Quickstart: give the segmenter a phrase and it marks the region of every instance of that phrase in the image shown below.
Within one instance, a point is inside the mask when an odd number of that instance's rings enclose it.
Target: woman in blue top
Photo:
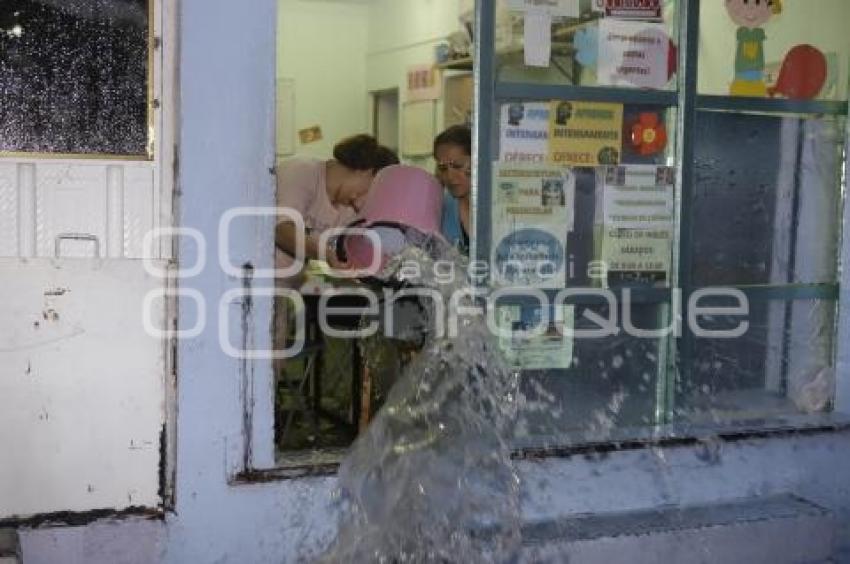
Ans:
[[[448,128],[435,138],[433,148],[433,155],[436,161],[436,175],[447,191],[444,195],[442,218],[442,232],[445,238],[462,252],[467,255],[469,248],[471,181],[471,129],[465,125],[456,125]]]

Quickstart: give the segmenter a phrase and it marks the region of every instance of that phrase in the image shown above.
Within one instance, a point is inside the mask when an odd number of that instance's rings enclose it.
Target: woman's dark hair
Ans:
[[[461,147],[467,155],[472,155],[471,144],[471,131],[469,125],[453,125],[442,132],[434,139],[433,148],[434,155],[438,147],[442,145],[455,145]]]
[[[351,170],[370,170],[374,173],[387,166],[400,163],[395,152],[388,148],[379,144],[373,136],[365,134],[358,134],[339,141],[333,148],[333,158]]]

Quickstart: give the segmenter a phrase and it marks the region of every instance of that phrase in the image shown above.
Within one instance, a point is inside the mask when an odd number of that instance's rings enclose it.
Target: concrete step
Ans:
[[[653,509],[612,514],[582,515],[555,521],[538,522],[523,527],[523,547],[518,562],[562,564],[656,564],[662,562],[673,564],[726,564],[739,562],[753,564],[812,564],[828,562],[834,555],[836,524],[829,511],[807,500],[790,494],[769,497],[746,499],[723,503],[688,507],[668,506]]]

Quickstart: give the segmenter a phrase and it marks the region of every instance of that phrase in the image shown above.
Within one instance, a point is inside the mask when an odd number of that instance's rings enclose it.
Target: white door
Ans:
[[[169,139],[169,84],[163,84],[163,70],[168,71],[169,38],[162,35],[163,16],[159,2],[146,5],[150,44],[146,85],[150,90],[149,138],[154,148],[149,158],[93,158],[22,153],[0,155],[0,451],[0,523],[51,513],[162,507],[161,461],[166,448],[166,395],[167,342],[158,331],[166,326],[166,300],[153,300],[147,316],[142,313],[146,297],[163,289],[166,281],[145,271],[142,258],[164,271],[170,264],[168,241],[144,248],[145,235],[152,229],[169,226],[172,186],[168,163],[163,161]]]

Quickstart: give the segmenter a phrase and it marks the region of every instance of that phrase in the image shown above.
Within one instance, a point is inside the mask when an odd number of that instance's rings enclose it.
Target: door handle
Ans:
[[[94,258],[100,258],[100,242],[98,237],[92,234],[78,233],[63,233],[56,236],[55,241],[55,258],[61,258],[61,242],[65,240],[90,241],[94,243]]]

